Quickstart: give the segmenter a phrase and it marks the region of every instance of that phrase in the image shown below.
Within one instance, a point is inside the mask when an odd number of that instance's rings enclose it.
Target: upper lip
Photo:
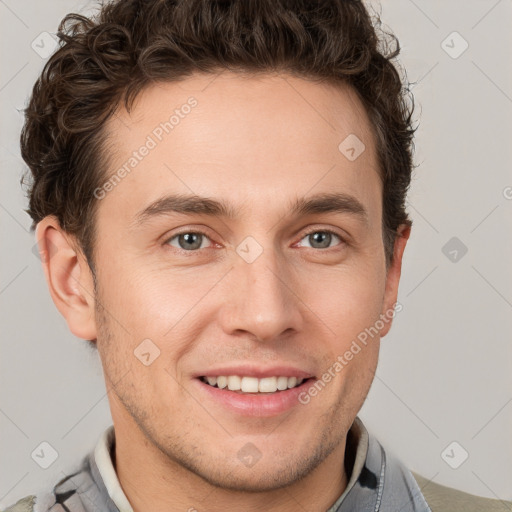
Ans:
[[[266,367],[251,365],[238,365],[236,366],[226,366],[215,368],[210,368],[201,372],[197,372],[195,375],[196,378],[201,377],[234,376],[246,376],[259,378],[272,377],[277,376],[294,377],[306,379],[314,376],[313,374],[295,367],[282,365],[278,366]]]

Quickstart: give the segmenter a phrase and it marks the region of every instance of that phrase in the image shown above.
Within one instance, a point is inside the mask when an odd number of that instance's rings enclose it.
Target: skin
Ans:
[[[345,489],[348,480],[344,465],[346,435],[369,391],[377,364],[381,338],[390,330],[391,321],[306,405],[299,404],[284,413],[269,417],[246,417],[225,409],[200,394],[192,376],[200,370],[225,364],[292,365],[320,377],[361,333],[396,304],[403,252],[411,229],[400,225],[391,266],[386,270],[382,232],[382,190],[370,122],[359,99],[348,86],[335,87],[284,75],[245,76],[228,72],[217,75],[194,75],[181,82],[152,85],[139,95],[130,114],[121,108],[107,125],[108,171],[112,175],[163,121],[192,95],[199,104],[99,203],[95,255],[98,287],[95,293],[91,272],[72,236],[62,230],[53,215],[40,222],[36,233],[42,253],[49,251],[43,264],[51,296],[75,336],[96,341],[103,368],[116,436],[115,464],[119,480],[135,511],[233,510],[282,512],[296,510],[327,510]],[[140,228],[133,226],[136,213],[165,193],[190,193],[228,201],[241,210],[235,219],[175,214],[154,218]],[[291,218],[288,206],[294,199],[322,192],[344,192],[356,197],[368,211],[367,224],[348,213],[324,213]],[[367,148],[355,161],[349,161],[337,147],[350,134],[356,134]],[[238,255],[235,248],[249,235],[261,245],[263,253],[251,264]],[[206,231],[200,250],[179,252],[179,232]],[[134,350],[149,337],[161,353],[148,367],[134,356]],[[247,468],[236,454],[250,442],[263,454],[255,465]],[[346,240],[332,236],[329,249],[319,248],[307,233],[332,229]]]

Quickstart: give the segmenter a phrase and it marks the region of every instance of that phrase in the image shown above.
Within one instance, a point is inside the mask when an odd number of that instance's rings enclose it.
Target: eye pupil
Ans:
[[[200,248],[201,244],[201,234],[197,233],[183,233],[185,234],[180,234],[178,239],[180,247],[186,250],[191,250]],[[185,246],[183,243],[181,242],[185,242]]]
[[[319,248],[328,248],[330,244],[332,235],[330,233],[322,231],[318,231],[309,235],[312,247],[314,243],[320,243],[321,247]]]

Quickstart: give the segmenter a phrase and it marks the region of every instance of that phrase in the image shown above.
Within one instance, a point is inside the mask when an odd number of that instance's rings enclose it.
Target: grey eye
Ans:
[[[177,234],[168,240],[168,243],[172,246],[184,250],[189,251],[193,251],[202,248],[202,242],[207,238],[205,234],[197,232],[187,232],[185,233]],[[177,241],[178,245],[174,245],[173,241]]]
[[[318,230],[313,232],[306,235],[302,240],[307,239],[310,247],[314,248],[321,249],[329,248],[333,240],[333,236],[341,240],[341,238],[336,234],[330,231],[326,230]]]

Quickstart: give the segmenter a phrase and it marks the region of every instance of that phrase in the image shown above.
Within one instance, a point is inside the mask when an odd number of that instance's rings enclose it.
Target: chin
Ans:
[[[335,441],[321,443],[308,453],[301,449],[297,444],[291,442],[285,453],[282,443],[277,447],[266,445],[260,451],[252,442],[247,442],[239,449],[233,450],[234,439],[230,445],[218,448],[218,453],[202,451],[190,452],[186,455],[181,452],[181,457],[176,457],[176,453],[168,454],[183,467],[195,474],[212,486],[236,492],[248,492],[255,493],[272,491],[292,485],[307,477],[335,450],[339,443]],[[311,443],[308,448],[312,449]]]
[[[201,478],[213,486],[236,492],[253,493],[268,492],[289,486],[307,476],[312,469],[302,467],[298,468],[293,462],[291,462],[278,468],[274,465],[261,465],[259,469],[242,467],[233,467],[224,471],[219,471],[218,467],[215,472],[207,471],[197,473]]]

